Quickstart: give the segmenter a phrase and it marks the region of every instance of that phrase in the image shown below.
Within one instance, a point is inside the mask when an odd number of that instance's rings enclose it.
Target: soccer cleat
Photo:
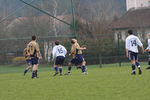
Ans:
[[[150,69],[150,67],[145,68],[148,69]]]
[[[78,69],[82,69],[82,67],[80,66],[75,67]]]
[[[130,74],[132,75],[136,75],[136,72],[135,71]]]
[[[36,79],[38,77],[32,77],[32,79]]]
[[[141,69],[140,71],[139,69],[139,75],[143,74],[142,73]]]
[[[58,72],[54,72],[56,73],[52,76],[55,76],[59,74]]]
[[[83,75],[87,75],[89,73],[87,72],[82,72]]]
[[[60,77],[61,76],[64,74],[60,73]]]
[[[71,73],[69,72],[67,73],[63,74],[65,75],[71,75]]]

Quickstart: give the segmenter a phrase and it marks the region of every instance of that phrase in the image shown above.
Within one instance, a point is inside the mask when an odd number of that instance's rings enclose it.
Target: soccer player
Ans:
[[[55,76],[60,73],[61,76],[62,74],[62,66],[64,62],[66,54],[67,54],[67,51],[65,47],[59,44],[61,43],[59,41],[55,41],[55,46],[54,46],[52,51],[53,59],[54,60],[55,58],[55,65],[54,66],[55,72],[54,76]],[[58,71],[59,69],[59,73]]]
[[[30,55],[33,67],[32,72],[32,78],[38,78],[37,74],[38,70],[39,60],[40,59],[42,58],[40,52],[39,45],[36,41],[36,36],[32,36],[32,40],[28,45],[29,55]]]
[[[128,37],[126,39],[125,43],[126,55],[129,59],[130,60],[132,65],[131,64],[132,68],[132,75],[136,75],[136,66],[137,66],[139,71],[139,75],[142,74],[142,71],[140,67],[140,63],[138,61],[138,45],[141,49],[142,53],[144,53],[144,50],[143,45],[137,36],[133,35],[133,31],[132,30],[128,30]]]
[[[28,51],[28,44],[27,46],[24,50],[24,54],[27,64],[27,66],[24,72],[24,76],[32,67],[32,63],[31,58]]]
[[[80,47],[80,46],[77,41],[76,39],[72,39],[71,42],[72,45],[71,50],[70,56],[72,56],[72,60],[69,62],[68,67],[68,73],[64,74],[66,75],[70,75],[71,73],[72,66],[73,64],[77,66],[81,66],[82,72],[83,74],[87,74],[86,62],[82,55],[82,50],[86,50],[86,47]]]
[[[144,50],[149,53],[148,58],[148,67],[145,69],[150,69],[150,32],[148,35],[148,47]]]

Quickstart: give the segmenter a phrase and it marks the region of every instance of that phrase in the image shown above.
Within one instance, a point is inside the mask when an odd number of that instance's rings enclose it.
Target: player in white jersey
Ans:
[[[131,61],[132,67],[132,75],[135,75],[136,73],[136,66],[137,66],[139,70],[139,74],[143,74],[142,73],[140,66],[140,63],[138,61],[138,54],[139,50],[138,52],[138,45],[141,49],[143,54],[144,52],[144,50],[143,45],[137,36],[133,35],[133,31],[132,30],[128,30],[128,35],[129,35],[126,39],[125,45],[126,51],[126,55],[129,59]]]
[[[145,69],[150,69],[150,32],[148,35],[148,47],[144,50],[149,53],[148,58],[148,67]]]
[[[55,76],[60,73],[61,76],[62,74],[62,66],[65,59],[65,57],[67,53],[67,51],[65,47],[61,45],[60,45],[59,41],[55,41],[55,46],[54,46],[52,51],[53,59],[55,59],[55,65],[54,66],[55,72],[54,76]],[[59,69],[59,73],[58,71]]]

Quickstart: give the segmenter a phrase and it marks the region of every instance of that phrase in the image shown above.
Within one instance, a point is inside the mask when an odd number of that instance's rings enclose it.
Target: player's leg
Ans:
[[[82,69],[82,65],[77,65],[77,67],[76,65],[77,69]]]
[[[83,74],[87,74],[86,62],[82,55],[78,55],[77,60],[78,58],[78,64],[82,65],[81,66],[82,72]]]
[[[135,63],[138,68],[140,76],[142,73],[142,72],[140,64],[138,60],[138,54],[135,54]]]
[[[59,71],[61,77],[62,75],[62,69],[63,71],[62,67],[65,59],[65,57],[61,56],[60,58],[59,67]]]
[[[54,65],[54,68],[55,72],[53,76],[57,76],[55,75],[59,74],[58,69],[58,65]]]
[[[59,65],[59,72],[61,77],[62,75],[62,70],[63,72],[62,65]]]
[[[29,65],[24,71],[24,75],[26,75],[26,74],[32,67],[32,65]]]
[[[86,61],[83,61],[82,63],[82,67],[81,67],[83,75],[84,74],[88,74],[87,71],[86,65]]]
[[[27,65],[28,65],[24,72],[24,76],[32,67],[32,63],[31,60],[27,60]]]
[[[132,73],[130,74],[135,75],[136,75],[136,69],[135,60],[131,60],[131,62],[132,66],[131,64],[132,69]]]
[[[73,65],[70,61],[68,64],[68,72],[64,74],[66,75],[70,75],[71,74],[72,66]]]
[[[39,64],[35,64],[33,65],[32,74],[32,78],[37,78],[38,65]]]
[[[54,68],[55,72],[53,76],[55,76],[60,73],[58,71],[59,69],[59,62],[60,58],[58,57],[56,57],[55,64],[54,63]]]
[[[131,60],[132,73],[130,74],[135,75],[136,75],[136,67],[135,62],[136,64],[135,59],[135,57],[133,52],[129,52],[128,54],[130,62]]]
[[[39,67],[38,61],[38,57],[37,59],[36,57],[32,59],[33,64],[32,77],[33,78],[38,78],[38,74],[37,76],[38,70],[38,65]]]
[[[73,64],[77,63],[76,62],[76,59],[75,58],[71,59],[71,60],[68,64],[68,72],[64,75],[70,75],[71,73],[72,68]]]

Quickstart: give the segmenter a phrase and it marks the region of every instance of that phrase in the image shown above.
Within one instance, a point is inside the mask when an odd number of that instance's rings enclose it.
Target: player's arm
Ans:
[[[144,53],[144,50],[145,52],[142,42],[138,39],[140,38],[137,38],[137,42],[141,49],[141,52]]]
[[[127,42],[129,42],[126,38],[125,47],[125,54],[128,59],[128,53],[129,43]]]
[[[40,45],[36,44],[36,48],[37,56],[39,59],[41,57],[40,48],[39,50],[39,46]]]
[[[140,46],[142,54],[144,54],[145,51],[143,46],[144,45]]]
[[[150,45],[148,40],[148,45],[146,49],[145,48],[145,52],[150,52]]]
[[[80,47],[78,43],[76,46],[76,48],[79,50],[86,50],[86,47],[82,46],[84,47]]]
[[[127,59],[129,55],[128,54],[128,49],[126,47],[125,52]]]
[[[40,51],[39,54],[40,52],[39,57],[39,59],[42,59],[42,55]]]
[[[86,50],[86,47],[81,47],[79,48],[77,49],[79,50]]]

